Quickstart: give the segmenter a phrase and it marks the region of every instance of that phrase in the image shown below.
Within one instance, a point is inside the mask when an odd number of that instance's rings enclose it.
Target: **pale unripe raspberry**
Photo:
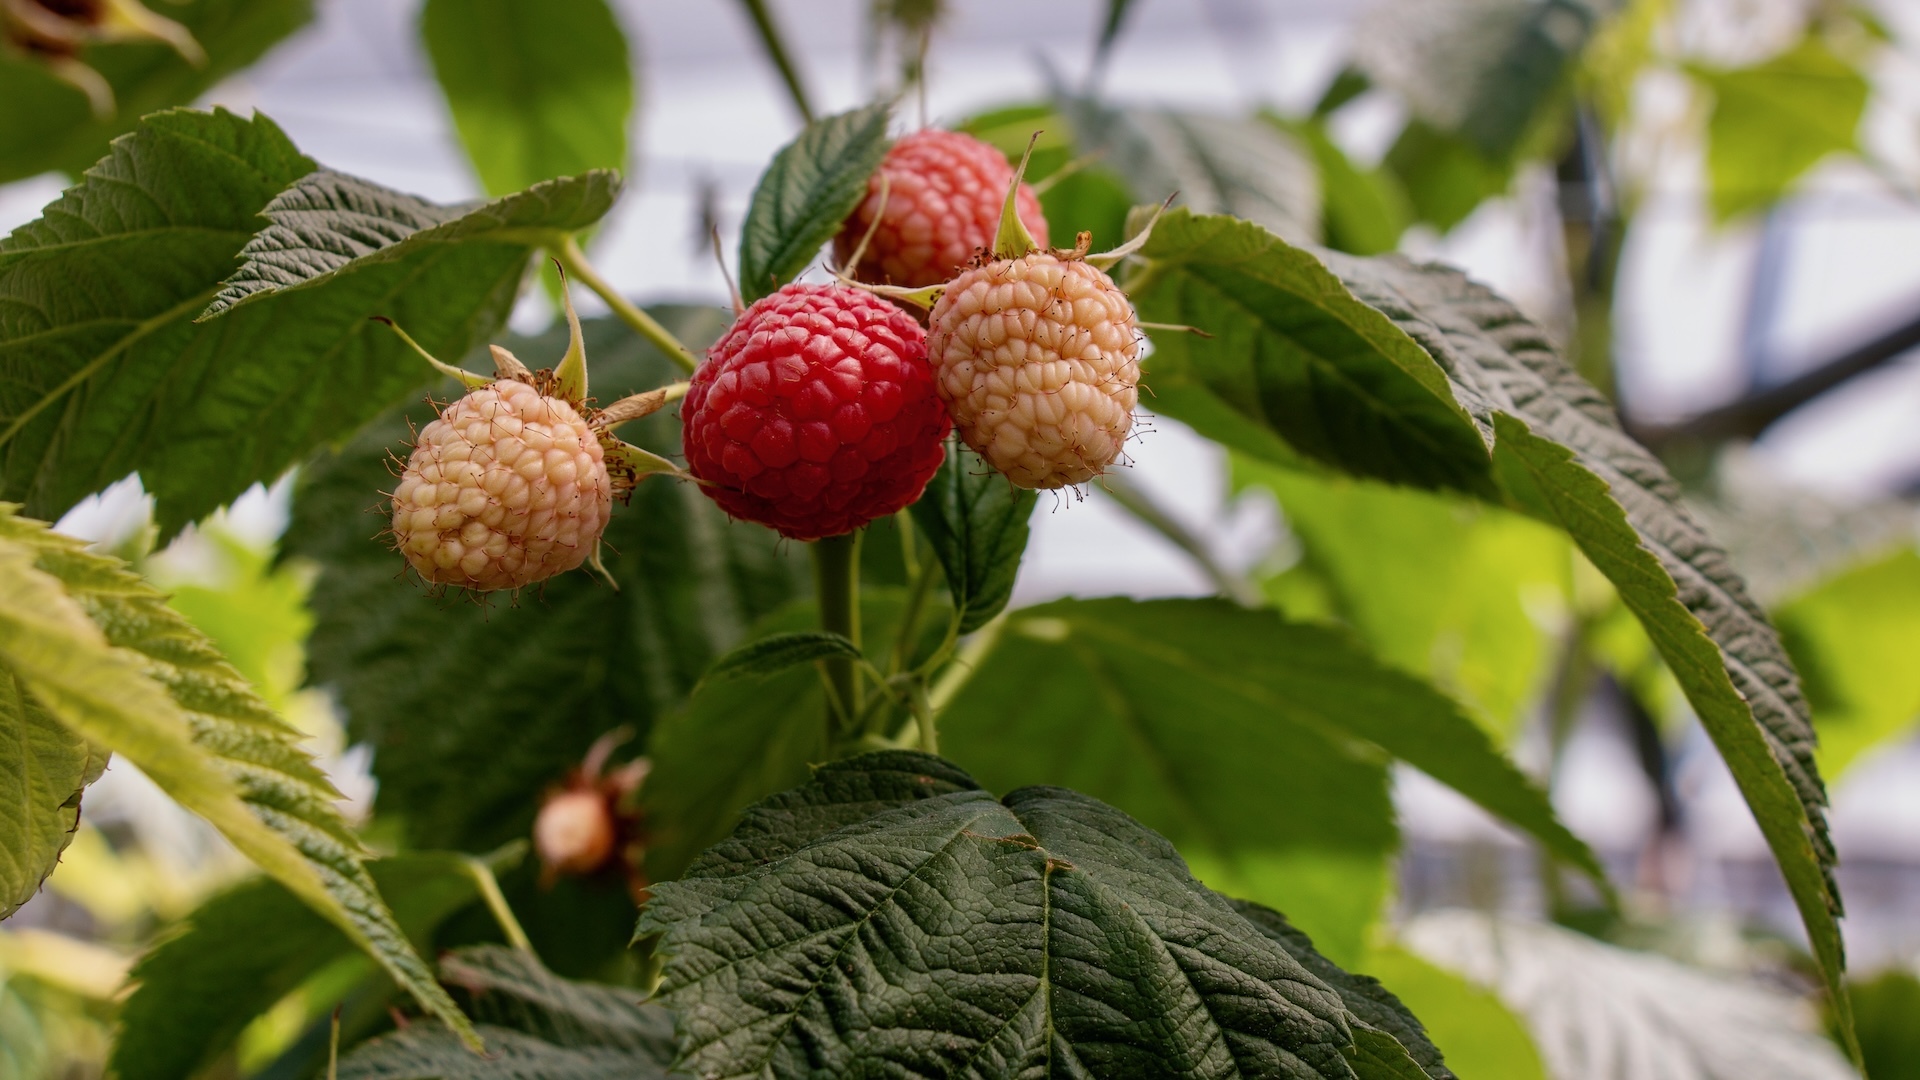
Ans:
[[[928,348],[937,388],[965,442],[1020,488],[1056,488],[1083,482],[1101,473],[1120,456],[1137,402],[1139,338],[1131,303],[1104,272],[1084,261],[1039,251],[964,271],[947,286],[931,315]]]
[[[610,516],[612,491],[600,438],[579,411],[565,400],[544,395],[525,382],[505,378],[471,391],[451,405],[423,429],[392,497],[392,530],[397,547],[426,581],[483,591],[518,588],[579,566],[592,554]]]
[[[563,790],[550,796],[542,806],[536,818],[533,833],[536,852],[543,865],[553,874],[587,874],[599,869],[613,853],[617,836],[615,814],[605,794],[597,788]]]

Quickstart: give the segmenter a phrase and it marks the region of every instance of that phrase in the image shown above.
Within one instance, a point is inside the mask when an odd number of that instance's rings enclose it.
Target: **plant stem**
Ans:
[[[509,906],[489,865],[481,859],[469,857],[466,861],[468,869],[483,900],[501,928],[510,945],[531,955],[534,951],[528,937]]]
[[[1221,565],[1204,543],[1157,504],[1139,487],[1109,472],[1102,479],[1103,488],[1127,511],[1191,557],[1222,595],[1243,607],[1258,607],[1264,602],[1259,588],[1244,576],[1234,573]]]
[[[918,635],[918,627],[924,612],[934,575],[933,559],[927,559],[917,567],[911,569],[910,590],[897,635],[888,674],[896,674],[905,669],[912,658],[913,646]]]
[[[780,73],[790,97],[805,123],[810,124],[815,120],[815,115],[783,37],[764,0],[741,0],[756,28],[763,48]]]
[[[643,310],[628,300],[603,279],[587,260],[574,237],[569,233],[556,244],[549,244],[548,250],[568,274],[584,283],[604,301],[620,319],[687,372],[692,373],[699,363],[697,357],[665,328]]]
[[[934,711],[930,703],[924,678],[914,678],[909,691],[909,700],[917,725],[921,750],[930,755],[938,755],[938,745]]]
[[[857,646],[860,642],[858,583],[860,534],[856,532],[814,541],[813,548],[816,583],[822,630],[845,636]],[[853,658],[835,657],[823,660],[829,685],[839,704],[838,714],[850,728],[862,713],[860,674]],[[830,717],[830,746],[842,733]]]

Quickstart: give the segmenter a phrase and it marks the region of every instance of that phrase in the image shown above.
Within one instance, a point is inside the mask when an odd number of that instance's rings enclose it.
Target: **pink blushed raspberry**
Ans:
[[[927,128],[902,138],[891,148],[869,184],[867,196],[848,219],[835,241],[836,256],[843,264],[851,257],[879,215],[860,265],[849,269],[861,281],[915,288],[948,281],[993,242],[1002,207],[1014,172],[999,149],[969,135]],[[1041,247],[1047,243],[1047,224],[1039,201],[1030,186],[1022,183],[1016,198],[1019,216]],[[886,189],[882,214],[883,175]]]

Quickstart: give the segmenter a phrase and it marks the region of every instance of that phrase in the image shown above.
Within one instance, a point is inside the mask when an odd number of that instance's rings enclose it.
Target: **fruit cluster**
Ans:
[[[790,284],[746,307],[690,378],[681,412],[686,474],[733,517],[758,522],[800,541],[844,534],[916,502],[945,457],[945,438],[953,432],[1017,487],[1047,489],[1087,482],[1119,460],[1137,403],[1139,340],[1133,306],[1100,266],[1117,256],[1088,257],[1085,233],[1074,251],[1048,250],[1039,198],[997,149],[962,133],[923,130],[894,144],[834,243],[842,263],[855,274],[833,285]],[[559,369],[534,374],[498,347],[491,380],[428,360],[470,388],[421,431],[391,499],[394,543],[425,581],[476,590],[518,589],[593,559],[612,506],[646,472],[676,471],[670,463],[610,437],[610,428],[664,404],[668,390],[637,395],[599,412],[589,407],[579,325],[568,302],[572,344]],[[906,306],[932,304],[924,325]]]
[[[941,460],[948,426],[1017,487],[1057,488],[1089,481],[1119,459],[1137,402],[1139,344],[1133,309],[1123,293],[1084,253],[1048,250],[1040,201],[996,148],[961,133],[923,130],[894,144],[834,243],[838,258],[865,287],[791,285],[745,309],[696,374],[682,412],[688,469],[731,515],[767,524],[791,538],[812,539],[842,533],[915,502]],[[875,294],[922,300],[937,292],[926,329]]]

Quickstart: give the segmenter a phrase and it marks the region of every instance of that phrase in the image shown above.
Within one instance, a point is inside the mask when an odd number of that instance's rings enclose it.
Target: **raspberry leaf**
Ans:
[[[245,1027],[318,974],[355,953],[355,944],[275,880],[264,878],[246,881],[203,902],[188,918],[185,927],[143,955],[130,974],[134,989],[119,1010],[111,1068],[123,1080],[165,1080],[197,1074],[237,1041]],[[406,853],[371,862],[369,869],[398,926],[417,948],[431,948],[434,932],[456,912],[480,899],[466,856],[447,853]],[[376,988],[374,1016],[383,1018],[391,987]],[[344,1017],[343,1034],[350,1039],[356,1017]]]
[[[1147,319],[1200,326],[1215,336],[1157,335],[1153,377],[1159,407],[1258,454],[1258,440],[1238,437],[1245,427],[1264,428],[1300,454],[1355,474],[1426,488],[1461,490],[1561,527],[1617,589],[1673,673],[1732,771],[1789,885],[1845,1029],[1849,1028],[1824,788],[1814,758],[1815,737],[1798,677],[1773,628],[1721,551],[1681,501],[1679,489],[1657,459],[1622,432],[1611,406],[1564,363],[1543,333],[1503,299],[1448,268],[1414,265],[1397,257],[1366,259],[1302,250],[1249,223],[1176,211],[1160,224],[1145,252],[1152,265],[1136,278],[1134,296]]]
[[[739,258],[740,285],[743,301],[750,303],[778,289],[805,269],[858,205],[891,142],[886,133],[891,106],[876,104],[813,122],[775,155],[755,190],[743,227]]]
[[[364,866],[367,852],[337,809],[338,794],[299,743],[300,734],[268,706],[194,627],[164,602],[166,597],[113,558],[87,552],[82,544],[0,506],[0,670],[56,719],[91,743],[123,755],[173,798],[218,828],[237,848],[381,963],[393,980],[477,1047],[471,1028],[404,937]]]
[[[387,508],[375,492],[392,487],[386,458],[435,414],[423,405],[381,417],[335,453],[323,453],[302,470],[283,551],[320,565],[311,601],[316,621],[309,643],[310,678],[338,694],[353,739],[373,745],[378,812],[400,816],[414,845],[486,851],[528,832],[540,792],[578,762],[597,736],[626,724],[643,740],[653,720],[679,705],[715,657],[737,644],[755,619],[802,593],[810,585],[803,554],[784,551],[766,530],[733,525],[693,486],[655,477],[638,483],[629,505],[615,512],[603,539],[605,562],[620,587],[618,592],[582,573],[555,578],[515,603],[470,604],[434,601],[395,581],[401,558],[376,536]],[[672,381],[679,369],[622,323],[609,318],[582,320],[596,384],[611,395]],[[655,308],[652,314],[698,348],[725,327],[726,314],[713,308]],[[652,453],[677,453],[681,438],[671,409],[622,425],[621,434]],[[553,357],[565,350],[566,331],[559,328],[537,339],[509,342],[519,355]]]
[[[1707,168],[1711,183],[1711,206],[1720,221],[1777,204],[1798,177],[1830,154],[1858,151],[1857,131],[1871,91],[1867,77],[1813,33],[1794,47],[1759,64],[1732,70],[1695,66],[1692,73],[1711,91],[1714,102],[1707,130]]]
[[[1034,490],[1016,488],[975,453],[952,438],[945,461],[911,511],[941,563],[953,601],[960,633],[970,633],[985,624],[1006,607],[1028,538],[1030,518],[1038,497]]]
[[[507,0],[429,0],[421,16],[421,35],[463,144],[488,193],[498,196],[517,191],[551,178],[578,175],[596,169],[622,170],[627,164],[627,129],[634,98],[628,43],[605,0],[549,0],[535,5]]]
[[[684,706],[658,721],[647,749],[653,766],[641,795],[651,829],[645,870],[652,881],[678,877],[703,849],[725,837],[742,811],[758,800],[806,780],[809,766],[846,751],[827,745],[827,705],[821,673],[807,667],[791,666],[757,680],[707,678]],[[903,588],[863,588],[860,622],[875,665],[887,663],[907,601]],[[767,616],[749,635],[748,651],[758,644],[805,636],[821,623],[817,605],[799,601]],[[907,665],[918,663],[942,641],[947,621],[933,614],[921,623],[922,639],[909,645]],[[897,711],[890,716],[903,723],[906,718]]]
[[[205,54],[204,63],[191,63],[174,50],[140,42],[89,45],[83,57],[111,86],[116,107],[110,116],[92,116],[86,96],[56,78],[30,54],[10,48],[0,50],[0,100],[8,104],[0,113],[0,184],[56,169],[76,176],[108,151],[109,140],[134,128],[147,114],[192,102],[217,83],[254,62],[275,43],[297,31],[313,18],[312,0],[191,0],[151,5],[155,12],[186,27]]]
[[[1382,762],[1389,756],[1405,760],[1537,838],[1555,857],[1604,883],[1604,873],[1588,848],[1561,825],[1546,798],[1454,703],[1422,680],[1387,667],[1343,630],[1286,621],[1270,610],[1248,610],[1220,600],[1109,600],[1063,600],[1015,612],[939,719],[944,752],[998,788],[1056,782],[1108,800],[1168,837],[1216,886],[1288,909],[1341,956],[1356,956],[1370,907],[1318,895],[1309,876],[1283,872],[1306,851],[1339,851],[1356,860],[1382,857],[1397,842]],[[1305,814],[1301,806],[1337,806],[1340,814]],[[1134,763],[1144,753],[1163,763],[1150,771]]]
[[[660,1000],[678,1014],[682,1068],[705,1075],[852,1075],[885,1066],[925,1075],[1064,1075],[1114,1077],[1447,1077],[1420,1069],[1392,1037],[1360,1020],[1336,991],[1220,896],[1196,882],[1169,843],[1115,808],[1063,788],[1025,788],[998,800],[946,761],[892,751],[824,766],[804,785],[749,810],[731,838],[700,858],[683,881],[658,884],[637,934],[664,934],[656,949],[667,958]]]
[[[714,662],[703,680],[741,680],[756,681],[801,665],[833,657],[858,659],[862,654],[854,643],[840,634],[821,631],[792,631],[771,635],[739,646]]]
[[[537,1077],[618,1080],[666,1080],[675,1051],[672,1016],[657,1004],[640,1002],[631,988],[568,981],[555,976],[528,953],[496,946],[478,946],[457,950],[441,962],[441,979],[469,1002],[490,1050],[485,1058],[466,1051],[450,1031],[437,1024],[417,1024],[367,1042],[340,1059],[339,1080],[508,1080]]]

